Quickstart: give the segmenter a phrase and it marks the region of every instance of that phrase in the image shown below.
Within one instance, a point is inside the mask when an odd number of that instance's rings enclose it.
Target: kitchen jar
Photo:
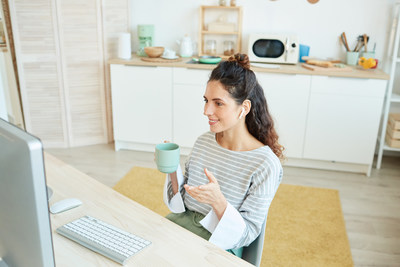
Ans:
[[[232,41],[224,41],[224,55],[226,56],[230,56],[234,54],[235,53],[234,46],[234,42]]]
[[[208,55],[216,55],[216,41],[214,40],[207,40],[206,42],[205,53]]]

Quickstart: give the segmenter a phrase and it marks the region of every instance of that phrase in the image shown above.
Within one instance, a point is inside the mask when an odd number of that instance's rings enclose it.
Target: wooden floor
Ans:
[[[381,170],[373,169],[370,177],[360,174],[289,167],[284,167],[284,174],[283,183],[335,189],[339,190],[345,221],[353,258],[355,266],[400,266],[400,157],[384,157]],[[134,166],[156,168],[153,153],[138,152],[123,150],[116,152],[111,144],[64,149],[47,149],[46,151],[101,182],[109,186],[113,186]],[[185,158],[180,160],[183,164]]]

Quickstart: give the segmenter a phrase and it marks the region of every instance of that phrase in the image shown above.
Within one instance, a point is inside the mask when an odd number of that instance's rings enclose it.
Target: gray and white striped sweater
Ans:
[[[204,167],[213,173],[219,184],[222,192],[229,203],[238,210],[245,222],[246,228],[239,243],[235,247],[248,246],[259,235],[263,223],[267,215],[269,207],[281,182],[283,173],[281,164],[278,158],[268,146],[264,146],[254,150],[248,151],[233,151],[223,148],[216,142],[215,133],[207,132],[197,139],[190,156],[185,165],[185,171],[184,178],[186,183],[192,186],[197,186],[210,182],[204,173]],[[198,202],[182,190],[181,192],[186,208],[200,213],[206,215],[211,209],[210,205]]]

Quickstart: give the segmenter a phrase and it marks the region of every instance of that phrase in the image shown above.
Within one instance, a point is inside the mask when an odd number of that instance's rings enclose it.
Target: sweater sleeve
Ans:
[[[178,168],[176,172],[177,174],[178,187],[178,191],[174,196],[173,192],[170,174],[166,174],[166,177],[164,185],[163,194],[163,198],[164,202],[170,210],[171,212],[176,213],[181,213],[185,211],[183,200],[181,193],[181,191],[183,187],[184,181],[181,169],[179,165]]]
[[[189,158],[185,164],[185,174],[183,174],[180,165],[178,165],[178,168],[176,172],[177,176],[178,188],[178,192],[174,195],[172,187],[171,179],[170,174],[167,174],[165,180],[163,192],[163,196],[164,202],[170,210],[171,212],[176,213],[181,213],[185,211],[186,209],[184,205],[184,198],[185,190],[183,186],[183,185],[187,183],[187,179],[189,162],[190,156],[189,157]]]
[[[220,221],[212,209],[200,223],[212,234],[209,241],[224,249],[238,248],[250,245],[257,237],[260,234],[262,226],[266,218],[268,211],[270,205],[282,180],[282,168],[280,164],[273,167],[266,168],[255,175],[253,182],[244,201],[238,210],[233,207],[229,204]]]

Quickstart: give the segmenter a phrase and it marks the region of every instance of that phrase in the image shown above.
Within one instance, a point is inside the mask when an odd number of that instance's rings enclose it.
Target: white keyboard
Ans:
[[[88,216],[83,216],[83,217],[59,227],[56,231],[60,234],[84,246],[109,258],[123,265],[124,265],[127,259],[151,244],[151,242],[104,222],[98,219]]]

